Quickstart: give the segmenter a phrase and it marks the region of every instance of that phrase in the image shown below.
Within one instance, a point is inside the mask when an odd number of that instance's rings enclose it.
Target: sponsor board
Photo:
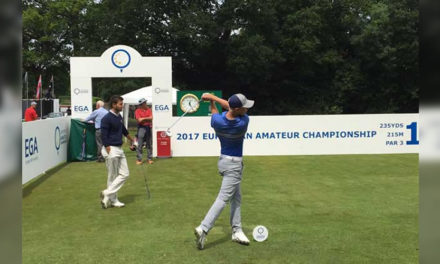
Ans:
[[[68,142],[70,127],[70,117],[61,117],[59,118],[47,119],[30,122],[26,122],[22,123],[22,182],[23,184],[27,182],[55,166],[59,164],[67,161]]]

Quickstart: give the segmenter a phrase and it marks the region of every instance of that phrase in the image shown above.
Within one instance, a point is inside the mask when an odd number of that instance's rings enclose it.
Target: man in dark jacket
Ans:
[[[134,141],[123,124],[122,117],[120,114],[123,108],[123,98],[119,96],[112,96],[110,102],[111,110],[101,119],[101,134],[103,146],[102,150],[102,154],[105,159],[108,172],[107,188],[101,192],[101,204],[103,209],[106,209],[111,206],[114,207],[122,207],[126,205],[117,199],[117,193],[129,176],[129,172],[125,154],[122,148],[123,141],[122,140],[122,135],[128,138],[132,144]]]

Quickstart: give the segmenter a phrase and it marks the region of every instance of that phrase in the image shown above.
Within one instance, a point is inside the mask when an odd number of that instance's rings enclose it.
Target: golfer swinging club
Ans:
[[[249,119],[247,112],[254,104],[254,100],[249,100],[242,94],[234,94],[227,101],[210,94],[203,94],[201,99],[210,100],[212,117],[211,118],[211,124],[220,140],[221,148],[221,153],[218,163],[218,169],[220,174],[223,178],[219,194],[203,220],[200,226],[196,227],[194,232],[198,249],[203,249],[207,234],[213,227],[216,220],[224,208],[226,204],[229,200],[231,205],[230,218],[230,223],[232,227],[232,240],[241,244],[248,245],[250,241],[242,231],[240,207],[241,205],[241,194],[240,185],[242,178],[243,163],[242,160],[243,140],[248,127]],[[215,104],[216,102],[229,111],[220,114]]]
[[[118,200],[117,193],[121,187],[122,187],[129,176],[129,172],[125,154],[122,148],[123,141],[122,140],[122,135],[128,138],[132,144],[134,141],[123,124],[120,113],[123,107],[123,98],[119,96],[111,96],[110,103],[111,110],[101,119],[101,128],[103,147],[101,152],[105,160],[108,171],[107,188],[101,192],[101,204],[103,209],[106,209],[111,206],[114,207],[123,207],[126,205]]]

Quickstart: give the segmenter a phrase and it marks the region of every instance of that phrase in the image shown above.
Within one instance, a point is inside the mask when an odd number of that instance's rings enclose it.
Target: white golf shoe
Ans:
[[[100,194],[101,200],[101,205],[103,209],[107,209],[110,205],[110,198],[106,195],[105,194],[103,190]]]
[[[125,206],[125,204],[116,199],[116,200],[111,202],[111,206],[113,207],[120,208]]]
[[[232,234],[232,241],[234,241],[244,245],[249,245],[250,241],[249,240],[243,232],[242,230],[238,231],[237,231]]]
[[[195,228],[194,233],[196,237],[196,244],[198,249],[201,250],[204,248],[204,244],[206,240],[206,237],[207,233],[203,231],[201,227],[199,226]]]

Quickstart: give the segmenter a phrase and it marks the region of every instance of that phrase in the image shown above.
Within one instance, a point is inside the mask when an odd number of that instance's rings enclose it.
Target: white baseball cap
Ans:
[[[228,101],[230,108],[241,108],[239,107],[249,108],[253,107],[254,103],[254,100],[250,100],[246,98],[243,94],[239,93],[231,96],[228,100]]]
[[[147,102],[148,101],[144,98],[142,98],[138,100],[139,105],[140,105]]]

